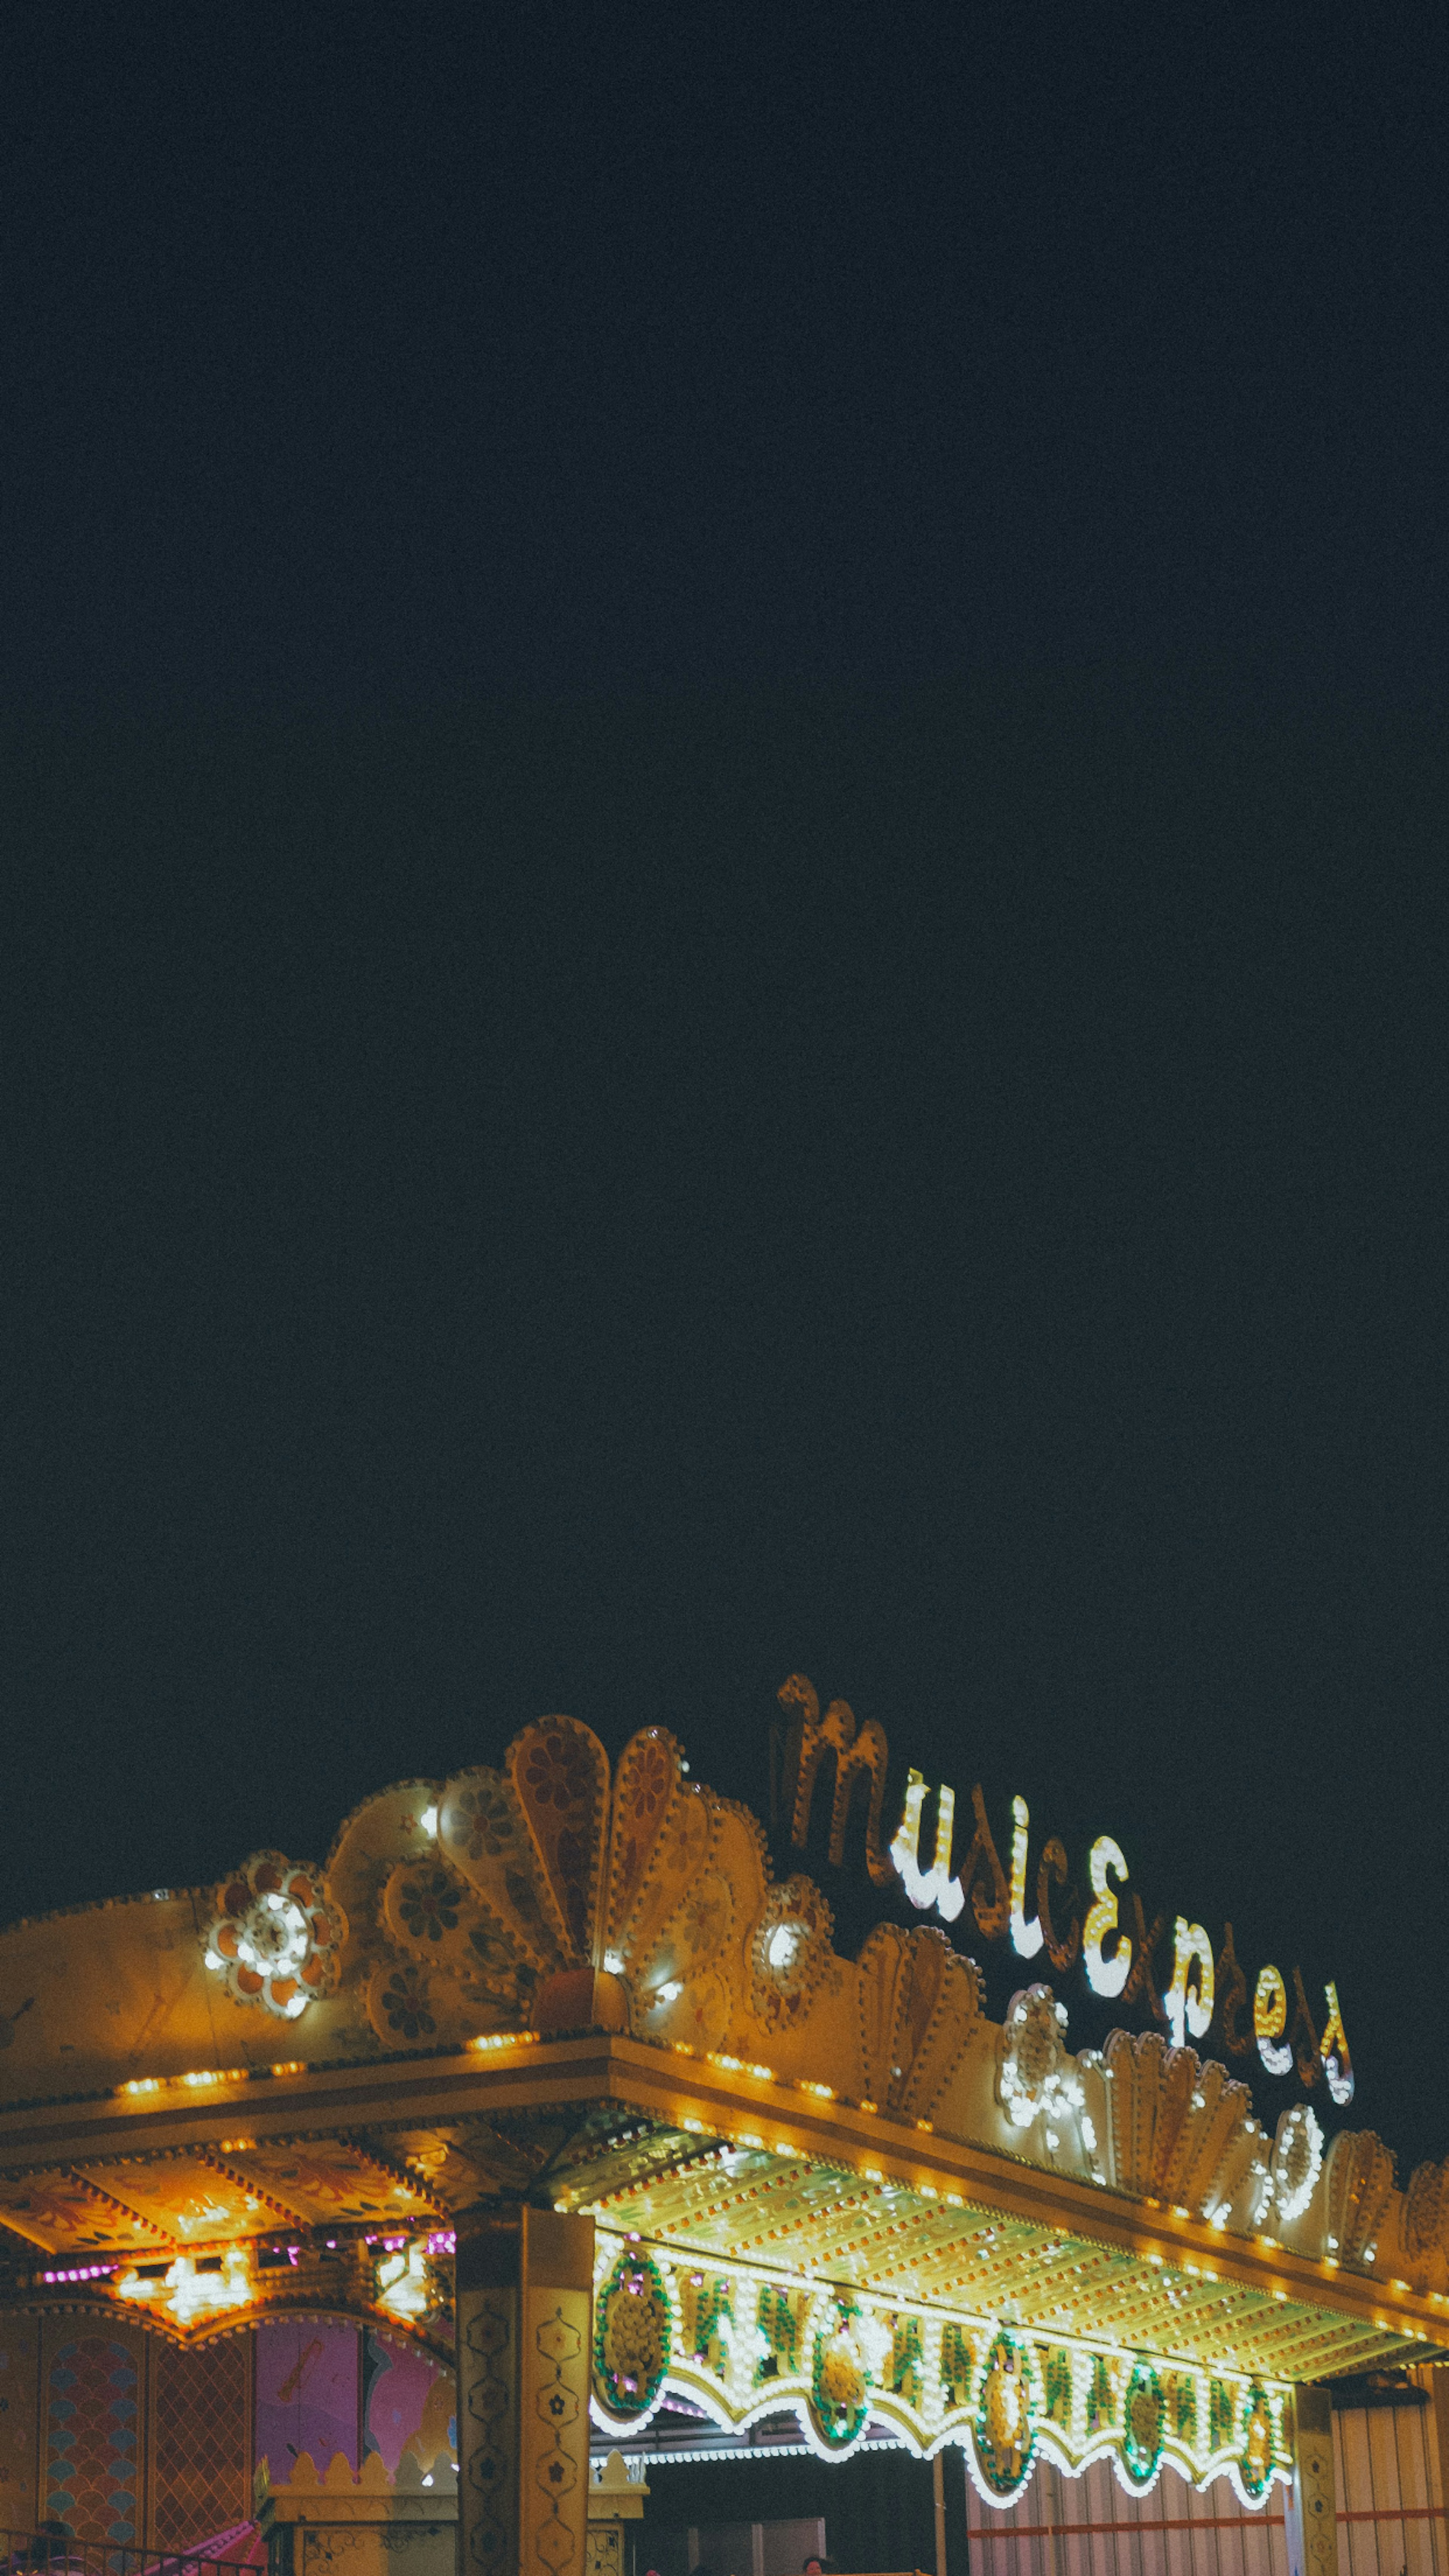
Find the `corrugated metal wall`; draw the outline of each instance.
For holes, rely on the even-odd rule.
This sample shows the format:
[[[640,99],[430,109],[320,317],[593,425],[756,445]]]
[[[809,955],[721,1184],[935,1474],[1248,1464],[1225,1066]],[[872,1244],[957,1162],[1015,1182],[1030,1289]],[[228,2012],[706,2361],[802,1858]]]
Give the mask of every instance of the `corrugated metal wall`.
[[[1167,2467],[1149,2496],[1129,2497],[1105,2460],[1074,2480],[1043,2463],[1020,2504],[1003,2513],[984,2504],[957,2455],[948,2452],[946,2475],[964,2480],[971,2576],[1289,2576],[1281,2487],[1261,2514],[1243,2510],[1226,2478],[1200,2495]],[[1334,2416],[1340,2576],[1449,2576],[1449,2565],[1432,2406],[1337,2411]]]
[[[1343,2411],[1334,2415],[1340,2576],[1449,2576],[1449,2556],[1432,2405]]]

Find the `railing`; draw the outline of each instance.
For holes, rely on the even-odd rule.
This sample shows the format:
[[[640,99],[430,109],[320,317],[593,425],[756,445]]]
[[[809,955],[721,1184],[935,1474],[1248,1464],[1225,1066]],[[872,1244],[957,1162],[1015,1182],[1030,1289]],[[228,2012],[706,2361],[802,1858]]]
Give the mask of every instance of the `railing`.
[[[78,2540],[58,2527],[49,2531],[23,2532],[0,2530],[0,2576],[259,2576],[254,2562],[228,2560],[196,2552],[171,2552],[126,2545],[92,2543]]]

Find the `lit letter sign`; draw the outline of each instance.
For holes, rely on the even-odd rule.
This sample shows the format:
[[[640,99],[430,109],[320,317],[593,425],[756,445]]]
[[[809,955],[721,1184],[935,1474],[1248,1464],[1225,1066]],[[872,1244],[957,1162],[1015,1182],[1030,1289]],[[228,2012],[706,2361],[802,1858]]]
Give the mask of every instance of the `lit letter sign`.
[[[1320,2046],[1329,2093],[1335,2104],[1343,2108],[1353,2099],[1354,2079],[1351,2060],[1342,2021],[1335,1983],[1329,1980],[1324,1990],[1330,2009],[1330,2018],[1322,2036]]]
[[[919,1846],[923,1805],[929,1790],[922,1774],[913,1769],[909,1772],[903,1817],[889,1851],[911,1903],[922,1911],[934,1906],[944,1920],[953,1921],[962,1911],[965,1896],[959,1881],[951,1877],[955,1791],[943,1783],[938,1794],[935,1853],[932,1868],[923,1872],[919,1864]]]
[[[1013,1796],[1009,1878],[998,1856],[980,1784],[970,1791],[974,1831],[959,1868],[953,1870],[956,1791],[944,1781],[935,1791],[934,1850],[929,1868],[921,1866],[920,1839],[931,1786],[919,1770],[909,1770],[901,1821],[886,1851],[875,1837],[889,1754],[884,1731],[874,1719],[859,1729],[845,1702],[834,1702],[821,1720],[813,1685],[797,1674],[778,1694],[792,1726],[784,1773],[792,1843],[806,1851],[816,1776],[827,1750],[837,1765],[828,1857],[836,1867],[843,1863],[845,1830],[858,1775],[870,1780],[865,1862],[877,1884],[898,1878],[911,1905],[953,1925],[962,1918],[987,1943],[1005,1939],[1018,1958],[1029,1961],[1045,1951],[1056,1974],[1066,1975],[1078,1957],[1078,1910],[1070,1900],[1059,1928],[1052,1924],[1050,1889],[1067,1887],[1067,1850],[1054,1834],[1042,1844],[1035,1886],[1036,1912],[1026,1915],[1031,1816],[1025,1797]],[[1299,2010],[1290,2036],[1288,1989],[1277,1966],[1264,1965],[1256,1982],[1251,2040],[1236,2019],[1247,1994],[1228,1928],[1219,1962],[1204,1926],[1179,1915],[1173,1919],[1172,1976],[1159,2003],[1152,1958],[1164,1931],[1161,1913],[1149,1923],[1133,1890],[1130,1934],[1124,1925],[1122,1897],[1129,1880],[1128,1862],[1116,1839],[1103,1833],[1086,1856],[1091,1900],[1080,1933],[1080,1953],[1091,1992],[1168,2021],[1176,2046],[1209,2038],[1223,1981],[1218,2043],[1234,2058],[1256,2053],[1266,2073],[1278,2079],[1295,2073],[1306,2088],[1321,2080],[1339,2108],[1353,2100],[1354,2075],[1336,1988],[1327,1983],[1328,2021],[1320,2040],[1313,2026],[1298,1968],[1292,1972]]]
[[[1287,2019],[1287,1996],[1284,1981],[1277,1968],[1269,1963],[1260,1972],[1254,1996],[1254,2029],[1259,2055],[1266,2070],[1273,2075],[1286,2075],[1292,2067],[1292,2049],[1287,2043],[1279,2044]]]
[[[1204,1928],[1178,1916],[1174,1928],[1174,1974],[1165,2002],[1176,2045],[1182,2047],[1189,2032],[1194,2039],[1205,2039],[1211,2025],[1214,2001],[1214,1964],[1212,1948]],[[1189,1970],[1195,1965],[1198,1973],[1195,1990],[1188,1985]]]
[[[1013,1829],[1010,1895],[1010,1935],[1013,1947],[1020,1956],[1028,1959],[1037,1955],[1043,1946],[1044,1932],[1039,1918],[1026,1922],[1024,1913],[1029,1822],[1029,1810],[1025,1800],[1017,1795],[1013,1800]]]
[[[1118,1895],[1107,1886],[1109,1868],[1123,1885],[1128,1877],[1127,1864],[1118,1844],[1105,1834],[1094,1842],[1089,1855],[1089,1877],[1094,1900],[1083,1928],[1083,1951],[1089,1985],[1097,1995],[1109,1998],[1120,1995],[1129,1975],[1133,1947],[1129,1937],[1119,1934],[1113,1957],[1104,1959],[1101,1943],[1119,1929]]]

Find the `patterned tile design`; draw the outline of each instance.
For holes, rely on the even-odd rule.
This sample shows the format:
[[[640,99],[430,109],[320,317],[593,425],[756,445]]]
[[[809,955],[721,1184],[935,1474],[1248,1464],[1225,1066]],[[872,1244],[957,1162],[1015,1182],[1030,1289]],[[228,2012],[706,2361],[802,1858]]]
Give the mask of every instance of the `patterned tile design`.
[[[134,2543],[140,2538],[139,2483],[140,2378],[136,2356],[124,2344],[103,2334],[83,2333],[64,2341],[54,2352],[49,2369],[45,2515],[63,2520],[77,2538],[94,2542]]]
[[[154,2409],[150,2468],[154,2540],[162,2549],[185,2549],[244,2518],[249,2510],[250,2466],[248,2434],[250,2337],[232,2335],[198,2347],[178,2349],[158,2341],[153,2345]]]
[[[31,2530],[37,2517],[36,2496],[37,2406],[39,2362],[39,2327],[35,2319],[12,2315],[0,2319],[0,2527],[19,2530]]]

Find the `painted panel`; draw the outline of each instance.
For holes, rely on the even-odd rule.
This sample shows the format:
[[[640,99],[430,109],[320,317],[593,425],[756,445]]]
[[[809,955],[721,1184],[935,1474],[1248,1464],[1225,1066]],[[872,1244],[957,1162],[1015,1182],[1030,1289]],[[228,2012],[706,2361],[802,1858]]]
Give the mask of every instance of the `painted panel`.
[[[47,2335],[44,2516],[63,2521],[74,2536],[90,2543],[136,2544],[141,2538],[142,2347],[140,2338],[79,2326],[66,2333],[56,2323]]]
[[[227,2159],[234,2169],[260,2186],[262,2193],[309,2224],[426,2221],[435,2214],[428,2195],[397,2178],[345,2141],[310,2141],[303,2143],[260,2142]]]
[[[422,2350],[380,2332],[368,2330],[364,2348],[364,2450],[380,2452],[390,2476],[395,2477],[404,2448],[412,2450],[426,2469],[445,2448],[455,2457],[455,2385],[453,2375]]]
[[[273,2215],[261,2199],[199,2157],[182,2156],[101,2168],[90,2177],[125,2208],[181,2244],[218,2242],[250,2235],[271,2223]]]
[[[152,2429],[150,2471],[152,2538],[160,2548],[184,2550],[245,2519],[249,2511],[251,2465],[248,2416],[250,2353],[248,2336],[230,2335],[200,2346],[178,2348],[155,2340],[152,2353]]]
[[[297,2455],[306,2451],[323,2472],[339,2452],[355,2472],[359,2464],[357,2447],[360,2382],[360,2331],[346,2324],[290,2319],[260,2327],[256,2334],[255,2456],[269,2460],[274,2474],[286,2478]]]
[[[77,2176],[58,2173],[38,2176],[0,2177],[0,2216],[10,2228],[50,2253],[87,2255],[105,2248],[150,2251],[162,2241],[160,2231],[123,2211]]]
[[[7,2316],[0,2320],[0,2526],[13,2530],[31,2530],[39,2517],[36,2501],[38,2429],[39,2325],[35,2319]]]

